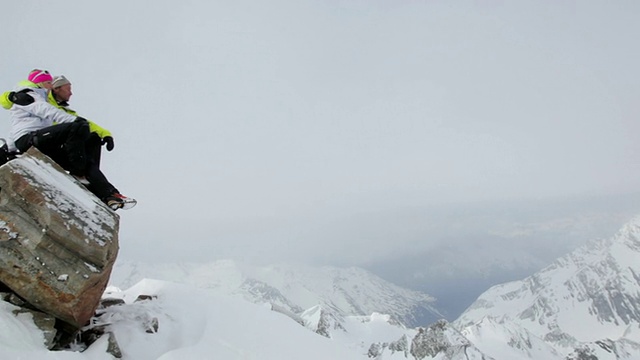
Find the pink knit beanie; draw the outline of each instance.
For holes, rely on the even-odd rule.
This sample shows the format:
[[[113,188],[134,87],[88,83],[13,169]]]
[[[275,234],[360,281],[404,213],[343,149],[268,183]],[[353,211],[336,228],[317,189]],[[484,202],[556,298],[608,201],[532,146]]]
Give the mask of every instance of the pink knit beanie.
[[[47,70],[43,70],[35,69],[30,72],[28,76],[28,80],[36,84],[48,81],[52,81],[54,79],[53,78]]]

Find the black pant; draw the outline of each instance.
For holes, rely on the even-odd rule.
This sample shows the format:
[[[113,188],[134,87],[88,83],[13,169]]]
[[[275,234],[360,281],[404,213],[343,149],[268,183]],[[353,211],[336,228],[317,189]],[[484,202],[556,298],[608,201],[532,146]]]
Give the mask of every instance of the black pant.
[[[85,143],[85,148],[87,159],[86,176],[90,183],[87,187],[94,194],[101,199],[113,194],[119,192],[107,179],[100,169],[101,150],[102,144],[101,138],[95,133],[90,133],[89,137]]]
[[[102,199],[118,191],[106,178],[99,168],[100,162],[101,140],[97,134],[89,132],[89,127],[87,122],[76,121],[71,123],[62,123],[41,129],[26,135],[15,141],[16,148],[24,153],[32,145],[73,175],[80,176],[85,176],[90,183],[87,188],[98,197]]]
[[[88,123],[84,122],[73,122],[71,123],[63,123],[43,128],[23,136],[15,142],[17,148],[22,152],[26,152],[31,145],[33,145],[73,175],[80,176],[86,176],[85,172],[87,163],[86,155],[85,144],[89,136],[89,130]]]

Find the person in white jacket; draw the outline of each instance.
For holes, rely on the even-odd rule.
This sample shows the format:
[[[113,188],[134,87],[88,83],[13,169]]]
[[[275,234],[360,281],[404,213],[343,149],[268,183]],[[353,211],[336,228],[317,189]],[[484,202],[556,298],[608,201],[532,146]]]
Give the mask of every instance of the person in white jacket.
[[[52,88],[53,77],[48,71],[36,69],[30,72],[27,80],[19,83],[16,92],[26,90],[33,98],[33,102],[26,105],[13,104],[10,110],[11,128],[9,137],[14,143],[16,148],[24,154],[32,145],[56,162],[84,185],[111,208],[115,210],[125,207],[127,198],[121,195],[111,186],[99,186],[103,183],[110,184],[106,181],[97,181],[102,178],[106,179],[97,166],[93,166],[87,155],[86,147],[90,134],[89,124],[86,119],[66,112],[48,102],[48,95]],[[94,178],[94,184],[90,181]]]
[[[82,118],[68,114],[47,102],[48,93],[51,89],[53,77],[45,70],[36,69],[30,72],[27,81],[19,82],[17,92],[26,88],[32,89],[29,93],[34,99],[33,103],[24,106],[14,105],[10,110],[11,129],[9,136],[19,151],[24,152],[31,146],[35,146],[46,155],[50,157],[82,182],[87,183],[85,175],[86,165],[86,158],[84,144],[89,135],[89,127],[87,121]]]

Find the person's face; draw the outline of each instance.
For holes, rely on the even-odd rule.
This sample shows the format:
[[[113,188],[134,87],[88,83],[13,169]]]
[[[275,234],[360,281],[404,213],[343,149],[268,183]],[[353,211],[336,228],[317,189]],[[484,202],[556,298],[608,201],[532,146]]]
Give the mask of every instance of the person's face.
[[[51,90],[52,88],[52,82],[50,81],[46,81],[36,84],[41,88],[45,88],[43,89]]]
[[[66,84],[61,86],[54,89],[53,90],[54,94],[59,101],[69,101],[72,94],[71,85],[72,84]]]

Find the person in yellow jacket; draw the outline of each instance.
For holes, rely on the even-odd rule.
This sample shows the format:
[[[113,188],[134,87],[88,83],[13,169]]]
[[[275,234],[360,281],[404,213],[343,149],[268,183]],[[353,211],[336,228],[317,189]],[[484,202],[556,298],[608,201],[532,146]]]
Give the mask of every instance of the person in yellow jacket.
[[[90,134],[85,143],[86,153],[90,163],[89,170],[89,175],[91,182],[88,187],[91,191],[97,194],[105,192],[111,194],[105,202],[111,206],[110,202],[113,201],[116,208],[120,207],[126,209],[135,206],[136,202],[134,199],[122,195],[107,179],[99,169],[101,154],[101,147],[104,143],[108,152],[114,150],[114,141],[110,131],[99,126],[88,119]],[[53,77],[52,88],[48,95],[48,102],[67,113],[74,116],[78,116],[76,111],[69,108],[69,100],[73,94],[71,82],[63,75]]]
[[[72,94],[71,85],[70,81],[63,75],[53,77],[52,90],[49,94],[48,101],[53,105],[72,115],[78,116],[76,111],[69,108],[69,101]],[[95,134],[106,147],[108,151],[112,151],[114,147],[114,141],[110,131],[104,128],[89,120],[88,119],[90,131],[93,135]]]

